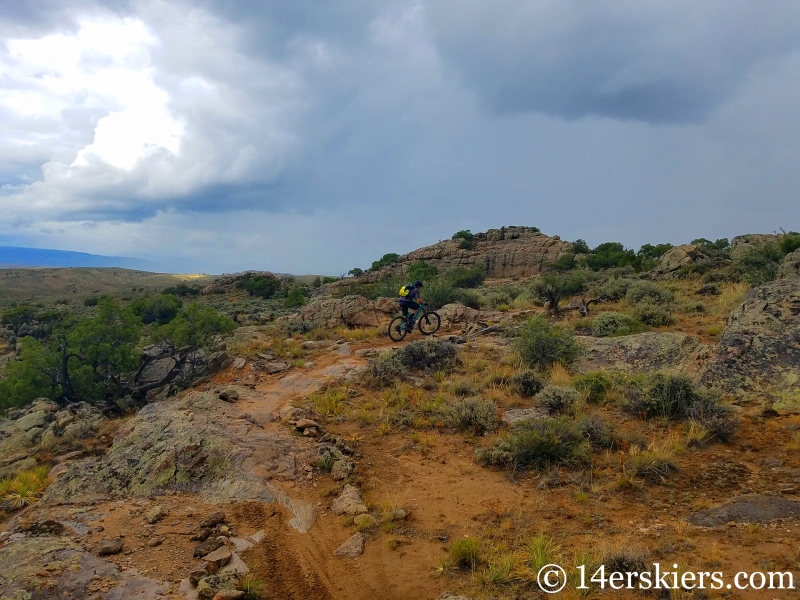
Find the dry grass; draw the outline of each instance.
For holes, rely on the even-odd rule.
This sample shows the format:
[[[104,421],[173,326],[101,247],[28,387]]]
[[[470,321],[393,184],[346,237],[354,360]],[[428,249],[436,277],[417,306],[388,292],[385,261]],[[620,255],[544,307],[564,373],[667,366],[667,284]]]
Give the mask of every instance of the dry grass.
[[[570,384],[572,380],[572,376],[566,367],[561,363],[555,363],[550,369],[548,373],[548,378],[551,384],[564,386]]]
[[[337,327],[333,332],[333,337],[351,342],[363,341],[376,338],[380,336],[380,329],[376,327],[370,327],[350,329],[346,327]]]
[[[48,478],[49,467],[42,465],[28,471],[22,471],[11,477],[0,480],[0,498],[7,502],[12,509],[20,509],[37,502],[50,482]]]

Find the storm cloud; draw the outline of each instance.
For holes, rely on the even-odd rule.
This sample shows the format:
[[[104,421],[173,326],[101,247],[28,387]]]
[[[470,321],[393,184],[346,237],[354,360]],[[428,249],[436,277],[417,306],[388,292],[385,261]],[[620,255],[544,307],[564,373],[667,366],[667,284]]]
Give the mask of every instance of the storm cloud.
[[[632,245],[798,227],[799,218],[800,101],[800,6],[778,2],[586,2],[529,0],[382,2],[347,0],[324,2],[188,2],[159,0],[104,2],[0,2],[4,17],[0,29],[0,242],[157,259],[179,270],[230,271],[247,268],[338,274],[390,251],[404,252],[457,231],[526,223],[569,239],[580,237],[596,243],[613,239]]]

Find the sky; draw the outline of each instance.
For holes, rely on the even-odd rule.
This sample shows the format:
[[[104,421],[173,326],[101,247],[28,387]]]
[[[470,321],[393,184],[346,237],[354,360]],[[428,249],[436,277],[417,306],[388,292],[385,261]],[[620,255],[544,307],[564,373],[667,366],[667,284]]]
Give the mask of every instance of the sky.
[[[173,271],[220,273],[251,269],[339,275],[391,252],[404,253],[449,237],[455,232],[526,224],[566,240],[619,241],[629,247],[800,228],[800,3],[780,1],[706,0],[580,0],[235,0],[0,0],[0,244],[69,250],[150,259]]]

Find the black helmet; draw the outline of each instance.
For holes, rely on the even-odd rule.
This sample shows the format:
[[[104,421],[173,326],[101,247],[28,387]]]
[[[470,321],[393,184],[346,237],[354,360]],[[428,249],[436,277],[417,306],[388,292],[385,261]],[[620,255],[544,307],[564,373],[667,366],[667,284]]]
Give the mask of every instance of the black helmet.
[[[418,280],[414,282],[413,286],[416,288],[423,287],[423,285],[422,281]]]

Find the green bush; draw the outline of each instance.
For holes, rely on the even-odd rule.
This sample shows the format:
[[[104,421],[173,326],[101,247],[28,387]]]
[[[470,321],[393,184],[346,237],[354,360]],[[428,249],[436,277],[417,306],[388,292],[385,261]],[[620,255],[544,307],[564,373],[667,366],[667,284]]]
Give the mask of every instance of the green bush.
[[[165,288],[161,293],[167,295],[182,296],[196,296],[200,294],[201,289],[199,285],[197,285],[190,287],[183,283],[176,286]]]
[[[93,307],[98,305],[99,299],[98,297],[89,297],[84,300],[83,304],[87,307]]]
[[[538,368],[545,368],[556,362],[568,365],[576,361],[582,353],[582,347],[573,332],[567,328],[551,324],[545,315],[540,314],[528,320],[519,330],[517,336],[513,341],[514,346],[525,363],[531,367]]]
[[[755,243],[735,258],[734,265],[740,277],[754,287],[775,279],[785,253],[779,248],[779,243],[772,242],[760,243]]]
[[[478,295],[471,291],[455,288],[450,282],[440,279],[427,283],[423,288],[422,295],[425,301],[428,302],[428,308],[432,310],[437,310],[447,304],[456,303],[460,303],[471,308],[479,309],[480,305],[480,299]]]
[[[274,275],[255,273],[246,273],[235,283],[236,287],[247,291],[249,295],[259,297],[266,299],[272,298],[281,286],[280,281]]]
[[[284,301],[284,308],[295,308],[302,307],[306,302],[306,289],[298,285],[292,285],[290,288]]]
[[[592,332],[594,336],[599,337],[628,335],[642,331],[642,324],[634,318],[617,312],[609,311],[597,315],[592,322]]]
[[[541,405],[551,414],[556,414],[571,411],[577,401],[579,396],[577,391],[573,388],[568,386],[554,385],[547,385],[537,394],[536,398]]]
[[[587,254],[591,251],[588,245],[583,239],[577,239],[572,244],[572,250],[574,254]]]
[[[598,270],[631,265],[635,263],[636,259],[636,255],[634,251],[630,249],[626,250],[622,244],[617,242],[607,242],[600,245],[593,249],[591,254],[584,259],[585,264],[591,269],[596,271]]]
[[[557,312],[559,303],[562,298],[569,295],[577,294],[583,290],[586,282],[586,274],[581,271],[575,271],[568,273],[548,273],[541,276],[534,281],[532,288],[534,292],[543,302],[547,302],[551,312]]]
[[[603,372],[596,371],[584,374],[573,377],[573,384],[576,389],[586,394],[586,401],[590,404],[602,404],[606,401],[608,394],[614,386],[615,382],[613,377]]]
[[[646,303],[638,306],[634,309],[634,316],[642,323],[649,326],[654,327],[668,326],[674,324],[674,317],[666,308]]]
[[[387,253],[378,260],[373,262],[370,270],[376,271],[387,265],[394,263],[398,261],[401,255],[394,253]]]
[[[585,437],[593,447],[608,449],[615,448],[618,444],[613,429],[609,426],[598,416],[593,416],[582,419],[577,426],[583,431]]]
[[[142,323],[147,324],[155,323],[162,325],[168,323],[175,318],[181,309],[183,304],[181,300],[175,296],[162,294],[151,297],[140,298],[132,302],[129,307],[134,314],[142,319]]]
[[[510,436],[497,441],[491,448],[480,448],[476,450],[476,456],[482,463],[510,468],[517,470],[542,469],[557,465],[582,466],[589,464],[591,455],[591,447],[580,425],[565,417],[547,417],[547,418],[521,422]]]
[[[664,289],[657,285],[651,282],[643,280],[636,280],[631,283],[625,295],[626,301],[631,304],[637,304],[645,302],[652,304],[667,304],[673,301],[673,295],[671,291]]]
[[[388,385],[396,379],[401,378],[410,370],[424,371],[428,372],[448,369],[456,365],[458,351],[456,346],[452,343],[431,338],[411,342],[400,348],[386,352],[376,358],[369,360],[366,373],[373,383],[380,386]]]
[[[454,234],[452,237],[453,240],[460,240],[459,248],[464,249],[473,249],[475,244],[474,239],[474,234],[472,234],[470,230],[463,230]]]
[[[525,371],[511,378],[510,383],[513,389],[519,394],[524,397],[533,397],[544,387],[545,383],[534,371]]]
[[[482,435],[487,432],[491,432],[497,429],[500,423],[497,413],[497,408],[494,402],[475,397],[471,398],[465,398],[445,405],[442,409],[442,417],[447,425],[459,431],[470,431],[477,435]]]
[[[782,235],[778,243],[779,250],[784,256],[792,252],[800,247],[800,233],[794,232],[790,232]]]
[[[480,264],[469,268],[461,267],[457,267],[446,272],[443,276],[444,281],[456,288],[473,288],[477,287],[483,283],[485,279],[485,269]]]
[[[603,298],[610,301],[618,301],[625,297],[629,287],[635,280],[628,279],[620,277],[612,277],[597,283],[590,288],[589,293],[591,296]]]
[[[429,264],[423,260],[419,260],[410,267],[408,274],[409,279],[414,280],[419,280],[424,281],[433,279],[438,273],[438,269],[433,265]]]

